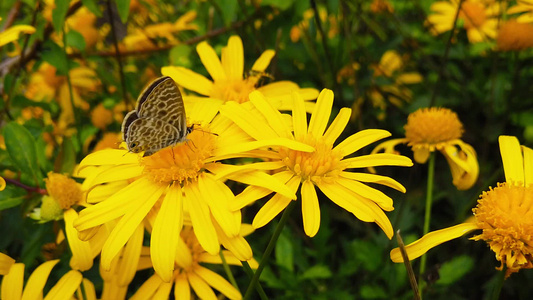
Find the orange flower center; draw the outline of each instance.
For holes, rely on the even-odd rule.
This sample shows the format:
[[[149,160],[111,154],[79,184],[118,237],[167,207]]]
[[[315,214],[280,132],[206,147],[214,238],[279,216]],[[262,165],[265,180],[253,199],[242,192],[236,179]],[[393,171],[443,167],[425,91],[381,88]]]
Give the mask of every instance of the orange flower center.
[[[480,28],[485,22],[487,18],[484,5],[480,3],[475,3],[467,1],[462,4],[461,9],[459,16],[464,22],[464,28],[467,29],[476,28]]]
[[[219,80],[215,82],[211,96],[213,98],[217,98],[226,101],[235,101],[239,103],[243,103],[249,101],[248,95],[255,90],[255,86],[260,77],[254,75],[249,77],[245,79],[231,80]]]
[[[184,143],[167,147],[150,156],[142,158],[141,165],[144,165],[144,175],[150,177],[154,182],[163,183],[170,183],[177,180],[180,184],[186,181],[195,181],[204,166],[205,159],[211,156],[214,149],[215,136],[209,132],[202,129],[196,129],[188,135],[188,141]]]
[[[446,143],[453,140],[461,138],[463,132],[463,128],[462,124],[459,120],[456,113],[446,108],[433,108],[423,108],[414,112],[409,115],[407,124],[404,126],[406,139],[409,141],[408,145],[417,148],[427,148],[431,151],[441,147]]]
[[[479,228],[483,230],[481,234],[473,237],[474,240],[485,240],[496,254],[496,259],[502,263],[499,269],[500,271],[505,263],[508,269],[506,276],[523,268],[533,268],[533,185],[526,187],[520,184],[499,183],[497,187],[487,192],[483,192],[477,206],[473,211]]]
[[[340,161],[342,159],[341,152],[332,150],[332,145],[326,143],[321,139],[317,139],[308,134],[303,141],[299,141],[315,147],[315,151],[311,152],[304,152],[283,148],[278,151],[287,168],[293,172],[297,176],[301,177],[303,181],[310,179],[314,182],[317,183],[323,180],[330,180],[336,178],[340,172],[344,169]]]
[[[82,200],[82,192],[80,186],[77,182],[70,178],[64,175],[56,173],[50,172],[45,180],[46,188],[48,193],[59,205],[62,209],[66,210],[75,204]]]

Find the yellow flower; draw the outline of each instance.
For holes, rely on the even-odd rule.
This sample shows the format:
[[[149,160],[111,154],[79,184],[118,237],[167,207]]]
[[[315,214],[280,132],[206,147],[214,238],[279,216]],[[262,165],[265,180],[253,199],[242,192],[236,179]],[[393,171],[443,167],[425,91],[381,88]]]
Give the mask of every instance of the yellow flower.
[[[444,155],[449,164],[453,179],[453,184],[460,190],[465,190],[470,188],[476,182],[479,172],[479,168],[475,151],[470,145],[465,143],[460,139],[464,130],[462,124],[459,120],[456,113],[446,108],[422,108],[410,114],[407,123],[404,127],[406,133],[404,138],[390,140],[382,143],[375,148],[371,153],[376,153],[382,151],[386,153],[397,153],[393,148],[400,143],[407,143],[412,149],[414,153],[414,158],[416,162],[422,164],[426,163],[431,152],[438,150]]]
[[[531,247],[533,240],[531,233],[533,229],[533,212],[531,208],[533,204],[533,150],[524,146],[521,146],[516,138],[511,136],[500,136],[499,141],[506,182],[500,183],[496,187],[482,193],[477,205],[473,210],[474,216],[461,224],[429,233],[417,241],[407,246],[406,250],[410,261],[422,255],[430,249],[445,242],[459,237],[474,230],[482,230],[482,233],[471,238],[473,240],[485,240],[495,253],[496,259],[501,262],[501,266],[497,269],[502,271],[503,265],[507,267],[506,276],[525,268],[533,268],[533,251]],[[391,259],[395,262],[403,262],[399,249],[395,248],[390,253]]]
[[[521,15],[517,17],[517,21],[521,23],[532,23],[533,21],[533,0],[517,0],[517,4],[514,6],[509,8],[507,11],[508,14],[512,14],[521,13]]]
[[[331,90],[324,89],[320,94],[308,125],[304,102],[297,93],[293,93],[292,128],[284,119],[283,115],[272,106],[259,91],[250,94],[250,99],[255,109],[232,102],[226,104],[221,110],[221,114],[231,119],[251,136],[259,141],[283,137],[306,144],[316,149],[310,153],[284,147],[277,147],[263,153],[256,153],[257,157],[268,157],[268,162],[256,163],[257,168],[275,171],[275,177],[286,184],[295,194],[301,185],[302,214],[305,233],[312,237],[317,234],[320,224],[320,210],[316,188],[320,189],[330,200],[353,214],[363,222],[376,222],[390,238],[393,233],[391,223],[383,211],[393,211],[393,200],[381,192],[364,184],[369,182],[385,185],[405,193],[404,186],[390,178],[371,174],[347,171],[351,169],[386,165],[411,166],[413,161],[403,156],[387,154],[374,154],[346,158],[367,145],[390,135],[388,131],[375,129],[364,130],[352,135],[335,146],[335,142],[349,121],[351,110],[343,107],[326,132],[330,117],[333,101],[333,94]],[[293,200],[277,192],[259,211],[251,224],[256,228],[264,226],[289,205]],[[246,188],[231,205],[233,209],[238,210],[259,198],[266,196],[272,192],[260,187],[251,186]]]
[[[490,39],[494,39],[496,36],[498,21],[502,8],[502,6],[499,1],[471,0],[466,0],[462,2],[461,9],[459,13],[459,20],[463,22],[463,26],[467,33],[468,38],[471,43],[476,43],[486,41]],[[439,34],[451,30],[453,26],[453,22],[458,8],[459,0],[451,0],[449,1],[439,1],[432,4],[430,9],[434,13],[428,16],[428,21],[433,27],[432,33]]]
[[[81,235],[118,218],[118,223],[111,232],[102,249],[101,260],[104,269],[109,269],[112,260],[124,245],[135,229],[155,208],[160,207],[155,216],[149,217],[155,219],[153,228],[150,254],[158,275],[164,278],[170,273],[173,267],[173,259],[168,259],[168,253],[175,253],[179,230],[186,216],[190,217],[191,222],[200,243],[208,253],[218,254],[220,246],[220,238],[216,230],[217,225],[230,239],[238,236],[241,219],[240,211],[230,211],[228,206],[234,199],[234,194],[224,182],[232,173],[238,173],[238,181],[252,185],[256,185],[279,192],[290,198],[295,198],[294,193],[282,183],[263,172],[243,166],[228,165],[216,162],[224,159],[243,157],[241,153],[261,147],[285,146],[305,151],[312,151],[311,147],[287,139],[279,138],[261,142],[253,141],[237,127],[225,118],[217,117],[218,107],[215,101],[204,100],[195,102],[185,101],[189,124],[195,124],[194,129],[188,136],[189,141],[162,149],[150,156],[143,157],[143,153],[131,153],[124,149],[110,149],[92,153],[82,160],[77,172],[78,176],[84,177],[83,190],[89,190],[87,202],[97,204],[81,211],[75,225]],[[251,250],[239,248],[243,254],[240,259],[246,260],[251,258]],[[102,198],[102,194],[111,195]],[[171,231],[177,234],[165,234]]]
[[[15,25],[8,28],[2,32],[0,32],[0,47],[1,47],[11,42],[12,42],[16,41],[21,33],[32,34],[35,32],[35,28],[33,26],[27,25]],[[1,22],[2,18],[0,18]]]
[[[100,34],[98,30],[95,26],[97,21],[97,16],[92,13],[85,7],[80,7],[74,14],[67,18],[66,23],[68,29],[67,32],[70,30],[74,30],[80,33],[83,37],[85,41],[86,48],[91,48],[101,39]]]
[[[384,12],[393,13],[394,11],[394,9],[391,3],[386,0],[373,0],[371,4],[370,5],[370,10],[374,13],[386,13]]]
[[[4,190],[6,186],[6,182],[4,178],[0,176],[0,191],[3,191]]]
[[[92,110],[91,115],[91,121],[94,126],[99,129],[104,130],[113,122],[113,112],[110,110],[104,107],[105,106],[101,103],[100,103]]]
[[[9,271],[11,267],[15,262],[16,261],[7,255],[2,253],[0,253],[0,275],[5,275],[10,272]]]
[[[150,277],[138,290],[131,299],[150,299],[156,295],[163,299],[168,299],[173,285],[174,287],[174,299],[191,299],[191,288],[200,299],[217,299],[212,287],[216,289],[229,299],[241,299],[242,297],[239,291],[221,276],[205,267],[200,263],[217,264],[222,264],[220,256],[207,253],[199,243],[191,227],[185,227],[181,232],[181,236],[178,240],[177,250],[174,254],[176,266],[173,272],[171,281],[167,282],[163,280],[156,274]],[[223,251],[224,258],[228,264],[235,265],[241,265],[240,261],[228,251]],[[257,267],[256,263],[251,264],[252,267]]]
[[[120,133],[106,132],[103,136],[101,140],[96,144],[93,150],[93,152],[111,148],[112,149],[118,149],[121,141],[122,141],[122,137]]]
[[[224,102],[229,101],[235,101],[240,103],[247,102],[249,93],[257,89],[269,97],[275,107],[279,109],[288,110],[293,106],[290,100],[290,92],[295,91],[300,92],[305,100],[310,100],[315,98],[318,93],[317,89],[306,88],[300,89],[296,83],[288,81],[282,81],[270,83],[258,88],[258,84],[275,53],[273,50],[266,50],[253,65],[249,76],[243,77],[244,71],[244,56],[242,40],[237,36],[231,36],[227,46],[222,49],[221,59],[219,59],[214,49],[206,42],[198,44],[197,51],[203,64],[213,79],[212,81],[201,75],[191,70],[181,67],[170,66],[162,68],[162,74],[172,77],[178,85],[204,96]],[[184,95],[184,100],[188,97]]]
[[[43,299],[43,290],[53,267],[60,261],[58,260],[52,260],[42,264],[33,271],[26,284],[25,288],[23,288],[24,280],[24,273],[25,265],[22,263],[16,263],[11,266],[8,273],[4,275],[2,281],[0,298],[4,300],[37,299]],[[79,299],[96,300],[96,295],[94,285],[88,280],[83,278],[83,276],[79,271],[71,270],[64,275],[58,281],[50,290],[44,298],[45,300],[52,299]]]
[[[528,23],[520,23],[515,19],[511,19],[501,25],[498,31],[497,41],[497,49],[501,51],[518,51],[527,49],[533,47],[533,25]]]

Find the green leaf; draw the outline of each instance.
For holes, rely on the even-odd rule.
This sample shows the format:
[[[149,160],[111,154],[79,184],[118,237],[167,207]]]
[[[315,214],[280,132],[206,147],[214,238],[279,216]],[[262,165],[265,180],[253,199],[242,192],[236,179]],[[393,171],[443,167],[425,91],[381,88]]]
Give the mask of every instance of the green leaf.
[[[55,161],[54,168],[55,172],[60,173],[71,173],[75,166],[76,162],[76,152],[71,138],[64,138],[61,148],[57,157]]]
[[[120,16],[122,23],[126,23],[128,18],[130,4],[130,0],[116,0],[117,7],[119,16]]]
[[[52,23],[55,29],[56,33],[57,33],[61,32],[62,28],[63,25],[64,27],[65,20],[69,5],[70,1],[65,0],[61,0],[59,1],[55,1],[55,8],[52,12]]]
[[[294,0],[264,0],[261,2],[261,6],[271,6],[277,8],[278,8],[281,10],[286,10],[291,7],[294,3]]]
[[[82,0],[82,3],[87,9],[98,17],[102,17],[102,13],[98,5],[96,0]]]
[[[386,299],[388,298],[383,286],[369,285],[363,285],[360,290],[360,294],[363,299]]]
[[[70,46],[75,48],[79,50],[84,50],[86,46],[86,43],[84,38],[82,34],[77,31],[73,30],[69,30],[66,37],[67,46]]]
[[[182,66],[188,68],[192,67],[191,66],[191,60],[189,59],[192,48],[191,46],[181,44],[176,46],[171,49],[169,53],[169,57],[171,62],[171,65],[175,65]]]
[[[25,197],[25,192],[21,189],[16,187],[9,184],[8,184],[4,190],[0,193],[0,211],[13,207],[20,205],[23,201]]]
[[[40,171],[40,170],[38,165],[34,138],[28,130],[23,126],[15,122],[11,122],[4,126],[4,132],[3,130],[5,140],[6,148],[15,166],[24,173],[31,174],[36,179],[42,177],[37,175]]]
[[[323,265],[316,265],[311,267],[304,272],[300,278],[303,279],[318,279],[322,278],[322,279],[326,278],[330,278],[332,276],[332,272],[331,271],[327,266]]]
[[[228,27],[233,21],[234,20],[237,13],[238,5],[238,1],[230,0],[222,0],[224,1],[219,1],[219,5],[222,11],[224,24]]]
[[[278,265],[283,267],[292,272],[294,270],[293,247],[291,239],[287,237],[287,235],[282,233],[279,237],[275,247],[276,255],[276,261]]]
[[[66,75],[68,71],[67,57],[63,49],[52,41],[48,41],[44,43],[44,48],[42,54],[42,59],[49,63],[57,69],[57,75]]]
[[[452,284],[463,277],[467,273],[472,269],[474,265],[474,261],[471,257],[466,255],[462,255],[454,258],[452,260],[445,263],[440,267],[439,274],[440,278],[436,283],[440,285],[448,285]]]

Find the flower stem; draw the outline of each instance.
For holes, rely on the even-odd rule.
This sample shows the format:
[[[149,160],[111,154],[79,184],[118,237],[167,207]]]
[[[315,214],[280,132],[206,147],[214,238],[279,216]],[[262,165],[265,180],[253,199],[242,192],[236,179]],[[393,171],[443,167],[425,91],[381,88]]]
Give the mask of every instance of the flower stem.
[[[294,208],[296,204],[296,201],[292,201],[286,208],[272,236],[263,255],[263,257],[256,271],[253,276],[244,296],[244,300],[250,299],[252,292],[257,284],[260,276],[262,272],[268,261],[268,259],[275,246],[278,239],[284,227],[284,226],[288,219],[291,212]]]
[[[435,151],[430,154],[428,165],[427,188],[426,196],[425,211],[424,225],[423,230],[423,236],[429,232],[431,216],[432,197],[433,191],[434,180],[435,158]],[[425,272],[427,256],[423,255],[421,258],[419,273],[419,280],[418,280],[420,288],[420,298],[422,298],[423,289],[424,285],[424,281],[422,279],[423,273]]]
[[[242,261],[243,268],[247,274],[250,278],[253,278],[254,274],[253,270],[252,269],[247,261]],[[259,294],[261,299],[263,300],[267,300],[269,299],[263,289],[260,283],[258,282],[256,289]]]
[[[219,253],[220,259],[221,257],[223,267],[229,280],[234,287],[238,290],[240,291],[236,281],[228,265],[223,252],[222,249]]]
[[[495,281],[495,285],[490,298],[491,300],[495,300],[500,299],[501,290],[503,286],[505,280],[505,276],[507,269],[507,267],[504,263],[504,266],[502,270],[498,272],[498,279],[497,277]]]

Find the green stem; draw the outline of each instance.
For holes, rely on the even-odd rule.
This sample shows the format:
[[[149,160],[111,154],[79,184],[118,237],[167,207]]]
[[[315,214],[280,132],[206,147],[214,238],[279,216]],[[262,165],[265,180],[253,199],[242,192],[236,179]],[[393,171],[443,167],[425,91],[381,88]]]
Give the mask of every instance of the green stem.
[[[229,280],[234,287],[240,292],[239,288],[235,279],[228,265],[222,250],[219,253],[220,259],[221,257],[223,267]]]
[[[252,277],[253,279],[254,273],[251,267],[247,261],[242,261],[243,268],[251,280]],[[261,299],[263,300],[267,300],[269,299],[263,289],[260,283],[258,283],[256,287],[256,290],[259,294]]]
[[[505,276],[507,269],[506,265],[504,265],[503,269],[499,272],[498,277],[496,280],[496,284],[493,290],[492,289],[492,294],[490,298],[492,300],[497,300],[500,298],[500,294],[505,280]]]
[[[429,232],[431,217],[431,212],[432,200],[434,181],[435,159],[435,152],[431,152],[429,159],[428,166],[427,189],[426,195],[425,212],[423,232],[423,236]],[[423,255],[421,258],[419,273],[419,280],[418,280],[420,287],[420,298],[422,298],[424,283],[422,277],[425,271],[426,266],[427,256]]]
[[[268,259],[275,246],[278,239],[284,227],[284,226],[288,219],[291,212],[294,208],[296,204],[296,201],[292,201],[286,208],[272,236],[263,255],[263,257],[256,271],[253,276],[244,296],[244,300],[250,299],[252,292],[257,284],[258,284],[259,278],[262,272],[268,261]]]

